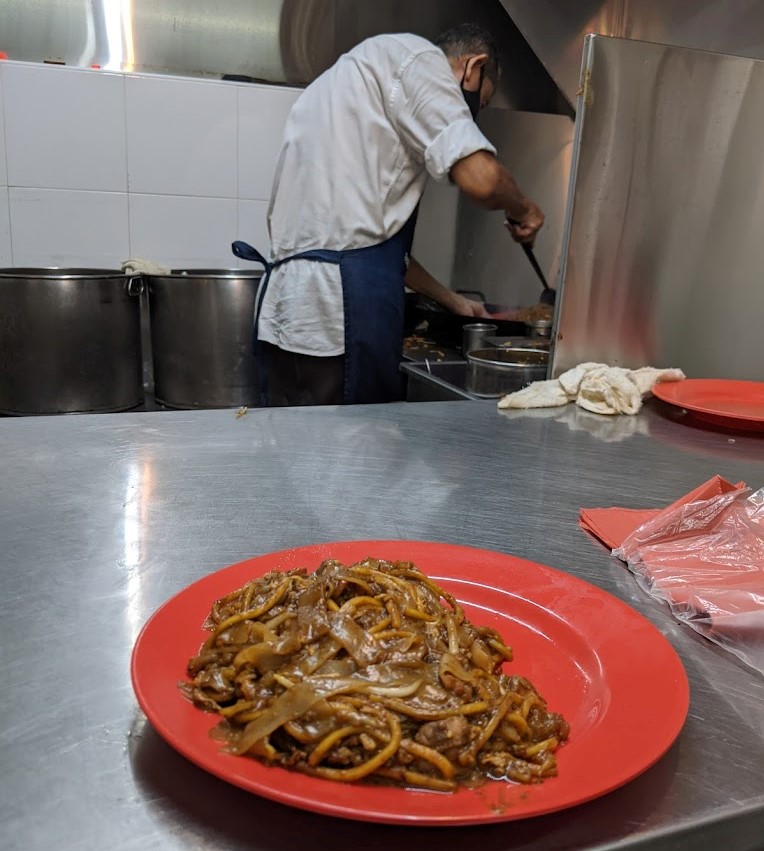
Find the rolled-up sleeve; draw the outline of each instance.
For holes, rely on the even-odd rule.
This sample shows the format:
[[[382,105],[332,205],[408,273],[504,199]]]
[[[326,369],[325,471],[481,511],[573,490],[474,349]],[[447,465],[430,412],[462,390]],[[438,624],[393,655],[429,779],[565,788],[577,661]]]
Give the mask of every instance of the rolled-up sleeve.
[[[417,54],[403,68],[392,93],[390,105],[390,117],[404,142],[424,163],[428,173],[435,180],[446,180],[454,163],[482,149],[495,155],[496,150],[473,120],[447,61],[440,51],[434,50]]]

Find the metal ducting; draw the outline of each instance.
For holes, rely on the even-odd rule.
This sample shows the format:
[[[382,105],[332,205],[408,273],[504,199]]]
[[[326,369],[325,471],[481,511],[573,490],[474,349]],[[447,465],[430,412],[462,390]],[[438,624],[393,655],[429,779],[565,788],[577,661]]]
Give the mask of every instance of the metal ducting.
[[[482,24],[494,34],[506,68],[496,102],[497,106],[529,111],[571,114],[569,105],[497,0],[383,0],[373,3],[360,3],[355,0],[131,0],[0,0],[0,49],[15,61],[52,62],[83,67],[97,65],[106,70],[139,71],[214,78],[228,77],[279,84],[302,85],[309,83],[346,51],[366,37],[385,32],[408,31],[432,38],[444,29],[467,20]]]
[[[557,85],[571,104],[575,104],[579,81],[584,37],[590,33],[742,56],[755,59],[764,58],[764,3],[756,0],[610,0],[501,0],[501,4]]]

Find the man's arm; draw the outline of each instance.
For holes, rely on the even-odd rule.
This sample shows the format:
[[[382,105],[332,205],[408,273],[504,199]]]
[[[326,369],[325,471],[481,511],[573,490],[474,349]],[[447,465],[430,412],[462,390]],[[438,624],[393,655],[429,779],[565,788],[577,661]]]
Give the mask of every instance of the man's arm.
[[[463,193],[481,207],[493,210],[504,210],[507,219],[516,224],[507,224],[511,234],[519,242],[532,242],[544,222],[544,216],[539,207],[523,194],[511,174],[498,160],[495,156],[487,151],[477,151],[460,160],[451,168],[450,177]]]
[[[486,311],[482,303],[467,298],[449,289],[436,280],[424,267],[411,256],[409,263],[405,281],[407,287],[433,300],[455,314],[480,318],[487,318],[491,315]]]

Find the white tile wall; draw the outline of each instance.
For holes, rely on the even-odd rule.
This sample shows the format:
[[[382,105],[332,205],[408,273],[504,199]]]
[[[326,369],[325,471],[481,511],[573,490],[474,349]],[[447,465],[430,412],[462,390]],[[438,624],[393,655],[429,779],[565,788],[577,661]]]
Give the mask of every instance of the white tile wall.
[[[9,207],[8,191],[7,187],[0,186],[0,267],[7,267],[13,265],[12,257],[10,228]]]
[[[103,268],[119,268],[121,262],[129,256],[127,194],[117,193],[10,187],[10,212],[14,266],[85,266]]]
[[[231,199],[197,198],[166,195],[151,195],[131,194],[129,199],[130,217],[130,248],[132,257],[142,257],[173,268],[237,268],[236,258],[230,248],[237,234],[237,202]]]
[[[126,191],[124,81],[121,75],[92,71],[8,62],[3,68],[3,78],[8,184],[14,186],[67,189]]]
[[[126,79],[127,149],[130,192],[237,198],[237,134],[236,87],[202,80],[133,76]]]
[[[238,205],[238,218],[237,239],[245,241],[251,245],[267,258],[269,253],[269,239],[267,227],[267,213],[269,202],[260,200],[239,200]],[[238,265],[242,268],[260,268],[248,261],[240,260]]]
[[[6,154],[4,123],[4,111],[3,78],[3,72],[2,63],[0,63],[0,186],[7,185]]]
[[[239,86],[238,91],[239,129],[238,137],[239,159],[239,170],[238,193],[240,199],[270,199],[274,171],[279,153],[284,125],[289,111],[301,92],[291,89],[270,88],[259,86]]]
[[[287,115],[300,90],[149,75],[129,75],[10,61],[0,63],[0,265],[117,266],[128,257],[141,257],[171,266],[234,268],[251,266],[232,256],[230,242],[240,237],[268,253],[266,214],[276,160]]]

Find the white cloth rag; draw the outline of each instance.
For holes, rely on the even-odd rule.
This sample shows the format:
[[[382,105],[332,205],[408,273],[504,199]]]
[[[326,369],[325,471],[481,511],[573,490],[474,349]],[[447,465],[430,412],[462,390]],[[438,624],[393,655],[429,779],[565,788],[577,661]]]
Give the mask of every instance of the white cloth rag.
[[[643,399],[658,382],[683,380],[686,375],[679,369],[663,369],[645,367],[635,370],[589,362],[579,365],[560,375],[558,379],[534,382],[520,390],[505,396],[498,403],[499,409],[525,409],[563,406],[571,402],[588,411],[599,414],[635,414],[640,410]]]
[[[121,265],[122,270],[129,274],[160,275],[167,275],[172,271],[168,268],[143,258],[138,257],[125,260]]]

